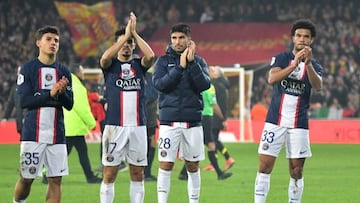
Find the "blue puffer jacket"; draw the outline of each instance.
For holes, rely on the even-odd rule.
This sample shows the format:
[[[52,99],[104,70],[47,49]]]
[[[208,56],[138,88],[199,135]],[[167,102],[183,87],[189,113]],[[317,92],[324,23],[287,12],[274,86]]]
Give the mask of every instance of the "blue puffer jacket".
[[[210,87],[210,79],[207,64],[204,59],[197,55],[195,56],[195,60],[187,64],[187,67],[184,69],[180,67],[180,54],[174,51],[171,46],[167,47],[166,55],[161,56],[156,63],[153,75],[153,81],[154,85],[159,91],[159,109],[160,123],[175,122],[197,122],[202,120],[202,111],[203,107],[202,96],[202,92]]]

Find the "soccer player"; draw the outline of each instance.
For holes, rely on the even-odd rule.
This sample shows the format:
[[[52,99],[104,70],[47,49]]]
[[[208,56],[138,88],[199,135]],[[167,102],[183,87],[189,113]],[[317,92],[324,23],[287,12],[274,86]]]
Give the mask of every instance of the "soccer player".
[[[315,26],[311,21],[304,19],[300,19],[293,24],[291,31],[292,41],[294,45],[292,51],[280,53],[271,59],[271,68],[269,72],[268,79],[269,84],[273,85],[272,99],[270,104],[258,149],[259,157],[259,166],[255,182],[254,203],[264,203],[270,188],[270,175],[274,166],[277,157],[283,145],[286,147],[286,156],[289,162],[289,167],[290,179],[288,189],[288,202],[297,203],[301,201],[304,186],[303,169],[306,158],[312,155],[310,147],[309,137],[308,112],[311,89],[319,90],[322,86],[322,76],[323,68],[317,61],[313,59],[311,46],[316,36],[316,30]]]
[[[104,52],[100,60],[100,65],[103,71],[104,75],[106,90],[105,96],[108,106],[106,111],[105,126],[103,137],[103,149],[102,162],[104,166],[103,171],[103,179],[100,190],[100,199],[101,203],[108,203],[113,202],[114,196],[114,183],[118,172],[119,166],[122,161],[126,160],[129,165],[130,175],[130,201],[133,203],[139,203],[144,201],[144,168],[147,164],[147,139],[145,109],[145,73],[152,65],[155,57],[154,53],[147,43],[140,37],[136,31],[136,15],[131,11],[129,20],[126,27],[119,30],[115,33],[116,42]],[[144,55],[142,58],[134,58],[133,53],[136,43]]]
[[[24,111],[24,121],[21,135],[20,154],[20,177],[17,182],[15,188],[13,202],[16,203],[24,202],[30,193],[32,183],[36,176],[41,176],[43,165],[47,169],[48,187],[46,197],[46,202],[61,202],[61,186],[62,176],[68,175],[68,167],[64,125],[63,107],[68,110],[72,110],[73,102],[72,81],[68,68],[56,61],[56,55],[59,49],[59,37],[60,33],[58,28],[54,26],[46,26],[37,30],[36,35],[36,45],[39,49],[39,53],[38,57],[24,64],[21,69],[17,82],[17,88],[21,106]]]
[[[160,122],[158,152],[159,166],[157,187],[158,199],[159,203],[167,202],[169,191],[170,193],[170,177],[179,149],[179,157],[185,160],[188,174],[188,193],[189,201],[194,203],[199,201],[201,181],[200,178],[199,161],[205,158],[204,154],[203,133],[201,122],[203,105],[201,93],[210,87],[210,78],[208,72],[208,67],[204,59],[195,54],[196,48],[196,43],[191,39],[190,27],[186,24],[176,24],[171,28],[170,33],[171,43],[168,47],[165,55],[161,56],[156,63],[153,78],[154,85],[159,91],[159,118]]]

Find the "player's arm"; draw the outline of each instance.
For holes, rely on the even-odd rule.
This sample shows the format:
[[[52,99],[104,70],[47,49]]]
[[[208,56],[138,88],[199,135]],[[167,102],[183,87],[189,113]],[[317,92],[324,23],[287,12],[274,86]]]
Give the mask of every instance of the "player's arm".
[[[190,75],[192,82],[192,84],[198,92],[201,92],[206,90],[210,88],[210,78],[209,73],[208,66],[204,59],[200,58],[201,57],[195,57],[197,58],[190,62],[188,62],[188,66],[190,70]]]
[[[176,87],[179,83],[181,80],[184,69],[174,63],[169,63],[166,55],[159,58],[156,63],[155,66],[152,80],[155,87],[158,91],[166,93],[169,92],[176,88]],[[174,66],[168,69],[168,65],[174,65]]]
[[[320,90],[322,87],[322,78],[315,70],[312,64],[313,63],[308,63],[310,64],[305,67],[307,67],[306,72],[307,70],[307,75],[309,79],[309,81],[313,89],[314,88],[316,90]]]
[[[18,76],[17,83],[17,89],[19,97],[19,101],[21,108],[34,109],[34,108],[43,107],[53,107],[57,106],[59,102],[54,99],[51,95],[51,91],[49,90],[44,90],[34,89],[32,82],[32,74],[30,73],[31,69],[30,67],[24,66],[21,70]],[[55,89],[54,92],[56,92]]]
[[[125,30],[125,34],[120,36],[118,40],[110,47],[104,52],[100,60],[100,66],[102,69],[106,69],[107,68],[111,65],[112,61],[112,58],[116,57],[119,51],[126,41],[130,39],[131,37],[130,27],[131,21],[129,20]]]
[[[146,41],[142,39],[142,38],[136,31],[136,17],[134,13],[132,11],[130,14],[131,27],[130,25],[131,34],[135,40],[137,45],[140,49],[144,55],[141,60],[141,65],[148,68],[152,66],[154,62],[155,56],[155,55],[153,51],[150,46],[146,43]]]

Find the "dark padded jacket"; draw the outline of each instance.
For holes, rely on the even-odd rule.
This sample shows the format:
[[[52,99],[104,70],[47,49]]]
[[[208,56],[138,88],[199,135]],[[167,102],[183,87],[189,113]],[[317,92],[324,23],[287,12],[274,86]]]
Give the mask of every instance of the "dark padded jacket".
[[[210,87],[210,79],[208,71],[208,66],[205,60],[196,54],[194,61],[187,63],[187,66],[184,70],[180,65],[180,54],[174,51],[171,46],[168,46],[166,53],[157,60],[153,76],[153,81],[154,85],[159,91],[159,112],[160,124],[171,122],[197,122],[202,120],[202,111],[203,107],[202,96],[202,92]]]

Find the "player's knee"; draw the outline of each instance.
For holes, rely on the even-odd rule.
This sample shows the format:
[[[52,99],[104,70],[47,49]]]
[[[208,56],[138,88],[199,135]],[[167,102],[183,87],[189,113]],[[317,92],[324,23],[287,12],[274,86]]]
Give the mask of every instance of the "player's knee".
[[[189,172],[194,173],[192,172],[197,172],[198,170],[199,165],[198,163],[200,162],[186,162],[186,167]]]
[[[160,162],[159,166],[160,164],[160,169],[167,171],[171,171],[173,169],[174,163],[172,162]]]
[[[29,186],[33,183],[34,179],[30,179],[21,177],[21,179],[20,180],[23,185]]]
[[[290,176],[295,179],[301,179],[302,177],[303,168],[300,166],[296,166],[290,169]]]
[[[49,177],[47,178],[50,186],[52,184],[55,185],[61,185],[62,177],[60,176],[56,177]]]

